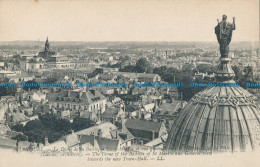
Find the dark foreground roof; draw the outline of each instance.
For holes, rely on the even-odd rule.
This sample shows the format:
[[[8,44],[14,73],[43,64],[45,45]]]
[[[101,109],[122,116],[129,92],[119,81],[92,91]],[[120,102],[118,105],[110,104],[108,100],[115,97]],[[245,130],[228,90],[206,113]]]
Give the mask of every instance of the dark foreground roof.
[[[136,119],[128,119],[125,126],[126,126],[126,128],[134,129],[138,130],[149,131],[159,132],[159,131],[161,127],[162,123],[156,122],[152,122]]]

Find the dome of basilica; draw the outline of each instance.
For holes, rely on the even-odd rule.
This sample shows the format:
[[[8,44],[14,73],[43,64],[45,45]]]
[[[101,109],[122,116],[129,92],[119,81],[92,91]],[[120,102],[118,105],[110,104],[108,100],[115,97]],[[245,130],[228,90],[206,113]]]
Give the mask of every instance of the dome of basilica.
[[[169,132],[165,147],[166,150],[171,150],[179,154],[188,152],[192,153],[201,152],[208,152],[212,153],[225,152],[232,152],[230,153],[256,150],[259,146],[260,142],[260,111],[255,102],[255,97],[246,90],[236,85],[233,79],[235,75],[230,64],[231,59],[228,58],[229,44],[232,36],[232,32],[235,28],[235,24],[234,22],[224,29],[226,32],[221,31],[225,22],[224,18],[215,29],[216,34],[220,45],[221,61],[216,74],[216,83],[222,83],[222,86],[208,87],[191,98],[187,105],[182,109],[177,117],[174,121],[171,129]]]
[[[254,150],[259,144],[259,139],[258,135],[260,128],[260,112],[254,102],[254,96],[241,87],[210,87],[197,94],[192,98],[181,112],[174,122],[171,130],[170,130],[166,144],[166,149],[170,150],[174,150],[180,153],[184,151],[199,152],[209,151],[210,152],[237,152],[250,150]]]

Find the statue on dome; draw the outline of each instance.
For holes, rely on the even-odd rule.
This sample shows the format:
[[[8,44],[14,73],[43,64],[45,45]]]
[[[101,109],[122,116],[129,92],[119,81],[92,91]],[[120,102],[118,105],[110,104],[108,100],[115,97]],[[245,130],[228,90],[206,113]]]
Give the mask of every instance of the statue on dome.
[[[218,42],[220,45],[220,49],[221,57],[224,58],[228,57],[229,49],[229,43],[231,42],[232,36],[232,31],[235,30],[235,17],[233,17],[233,23],[228,23],[227,20],[227,16],[225,15],[222,16],[222,20],[220,23],[218,19],[217,18],[218,24],[215,28],[215,33],[217,37]]]

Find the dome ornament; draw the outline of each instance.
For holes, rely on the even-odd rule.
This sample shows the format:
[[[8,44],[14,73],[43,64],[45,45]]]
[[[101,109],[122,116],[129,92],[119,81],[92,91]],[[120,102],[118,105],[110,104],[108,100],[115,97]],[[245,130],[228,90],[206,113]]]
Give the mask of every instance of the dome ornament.
[[[208,105],[211,109],[212,108],[218,104],[219,98],[218,99],[217,95],[212,96],[211,99],[210,97],[208,101]]]
[[[235,109],[239,104],[239,100],[237,98],[230,94],[227,100],[227,102],[233,106]]]

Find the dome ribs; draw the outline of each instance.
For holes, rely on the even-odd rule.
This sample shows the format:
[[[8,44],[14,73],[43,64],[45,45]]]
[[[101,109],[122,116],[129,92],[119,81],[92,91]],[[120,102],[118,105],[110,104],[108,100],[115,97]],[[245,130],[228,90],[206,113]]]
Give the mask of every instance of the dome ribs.
[[[255,144],[259,149],[259,144],[257,142],[258,139],[259,141],[260,137],[260,120],[259,115],[260,115],[258,111],[260,110],[258,110],[254,107],[253,106],[249,106],[249,109],[250,107],[253,113],[257,119],[255,121],[255,125],[254,126],[256,135],[255,136],[255,141],[253,141],[257,144]],[[258,115],[255,113],[258,112]]]
[[[192,97],[192,98],[180,113],[174,122],[166,143],[166,149],[174,150],[179,154],[184,152],[201,153],[201,151],[216,153],[219,152],[228,152],[233,153],[241,151],[254,150],[258,143],[260,131],[260,112],[257,106],[255,105],[253,96],[245,90],[239,87],[211,87],[205,89],[201,92]]]
[[[241,106],[241,107],[243,111],[244,116],[247,121],[246,121],[250,137],[251,145],[252,145],[252,149],[254,150],[256,146],[257,136],[259,125],[258,126],[258,121],[257,117],[255,117],[254,111],[249,109],[251,108],[248,106]],[[246,111],[248,112],[245,112]]]
[[[171,135],[167,140],[168,140],[170,141],[166,143],[172,143],[172,141],[174,141],[176,133],[178,133],[177,129],[179,128],[180,130],[180,128],[179,124],[181,124],[185,118],[185,117],[189,116],[185,114],[187,109],[189,109],[188,105],[189,106],[192,104],[187,104],[187,105],[181,113],[180,111],[180,119],[174,121],[173,124],[172,128],[170,133],[172,133],[172,137]],[[166,146],[169,148],[172,146],[170,145]]]
[[[187,137],[186,135],[187,139],[186,148],[184,149],[194,151],[195,147],[194,145],[196,140],[196,134],[197,136],[196,132],[197,128],[195,127],[197,127],[199,122],[197,118],[200,118],[202,116],[202,112],[200,111],[204,111],[204,110],[206,106],[207,105],[200,105],[200,107],[196,109],[198,110],[195,113],[194,111],[193,117],[190,119],[188,124],[186,128],[186,131],[190,133],[189,134]]]
[[[239,89],[235,89],[234,87],[230,87],[230,88],[235,96],[243,96],[243,94],[240,90],[239,92]]]
[[[198,123],[196,131],[196,135],[194,143],[194,146],[192,146],[196,149],[201,150],[203,149],[203,144],[205,143],[204,140],[205,139],[204,134],[206,132],[205,129],[207,128],[207,124],[210,111],[210,109],[206,104],[203,110],[203,113],[202,113]]]
[[[173,135],[169,136],[168,137],[166,144],[166,149],[173,149],[174,144],[173,146],[172,142],[177,140],[173,140],[176,138],[176,134],[179,132],[176,130],[180,129],[180,128],[179,124],[183,123],[183,120],[189,115],[185,113],[188,111],[186,110],[190,109],[190,106],[194,104],[191,103],[188,103],[180,113],[178,117],[180,119],[175,119],[175,121],[174,121],[171,129],[170,132]],[[197,104],[194,108],[195,111],[196,107],[197,106],[198,106]]]
[[[250,106],[250,108],[253,112],[258,121],[259,124],[260,122],[260,114],[259,110],[257,110],[254,106]],[[260,132],[260,126],[259,128],[260,125],[258,127]]]
[[[213,148],[215,152],[221,152],[229,150],[231,150],[231,135],[229,119],[230,119],[229,116],[228,107],[226,106],[218,106],[217,111],[216,109],[215,125],[214,142],[215,140],[214,148]]]
[[[203,139],[202,147],[208,151],[209,149],[212,153],[213,149],[212,150],[213,146],[214,130],[215,121],[216,109],[216,107],[215,107],[208,111],[209,113],[205,127],[204,133],[203,136],[204,134],[202,141]]]
[[[234,151],[234,137],[233,136],[234,134],[233,129],[234,131],[233,127],[234,128],[233,122],[232,124],[233,120],[232,119],[231,108],[233,107],[228,107],[229,113],[229,117],[230,129],[230,133],[231,137],[230,135],[231,139],[231,149],[233,153]]]
[[[254,147],[251,139],[250,131],[247,123],[246,118],[244,114],[244,112],[241,107],[238,107],[237,109],[239,118],[242,132],[241,134],[242,138],[242,142],[244,146],[244,151],[248,151],[250,147],[253,151]]]
[[[235,152],[240,151],[241,145],[240,143],[241,139],[241,127],[238,117],[237,113],[235,109],[236,108],[230,107],[229,108],[230,114],[230,118],[232,138],[232,152]]]
[[[188,114],[189,116],[184,118],[182,124],[185,123],[185,125],[180,127],[179,129],[179,133],[182,135],[177,134],[176,138],[178,142],[177,143],[179,144],[176,144],[178,152],[179,153],[183,153],[178,151],[180,150],[181,152],[182,151],[184,150],[181,150],[180,149],[182,138],[186,128],[193,115],[193,114],[198,112],[199,108],[203,107],[202,106],[197,104],[193,111]],[[191,135],[192,137],[192,133],[191,131]]]

